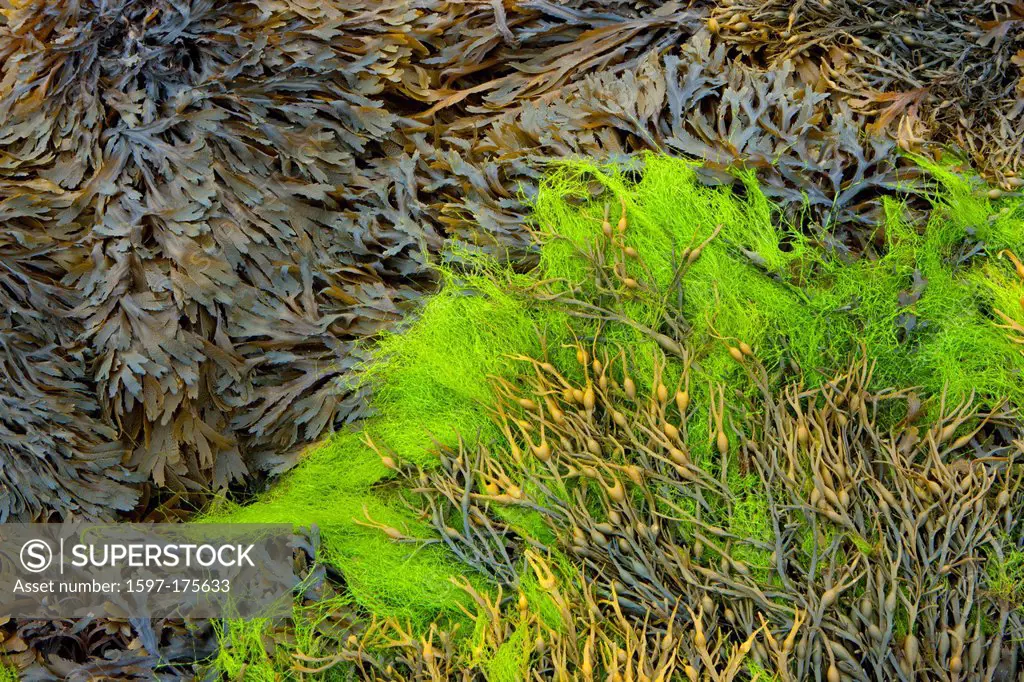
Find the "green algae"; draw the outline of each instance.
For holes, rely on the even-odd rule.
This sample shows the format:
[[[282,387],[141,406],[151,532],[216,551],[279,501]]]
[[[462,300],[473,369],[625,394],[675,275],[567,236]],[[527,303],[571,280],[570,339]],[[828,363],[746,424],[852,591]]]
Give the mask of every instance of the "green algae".
[[[1000,557],[990,556],[984,565],[988,578],[988,589],[1000,598],[1012,604],[1017,608],[1024,606],[1024,551],[1013,550]]]
[[[326,622],[330,613],[349,608],[350,600],[346,597],[335,597],[314,605],[297,609],[292,620],[288,638],[284,641],[273,636],[275,623],[268,619],[257,618],[248,620],[237,619],[215,622],[215,630],[221,647],[211,665],[225,679],[249,682],[279,682],[286,679],[298,679],[293,654],[300,653],[306,657],[328,659],[337,651],[334,641],[321,635],[320,626]],[[349,679],[344,666],[336,666],[314,675],[303,675],[301,679],[314,679],[330,682]]]
[[[936,179],[930,216],[924,225],[910,224],[902,201],[884,197],[883,252],[877,259],[848,262],[807,240],[775,212],[751,175],[743,175],[743,197],[727,189],[700,186],[692,162],[650,155],[636,184],[630,184],[631,170],[580,161],[562,165],[543,184],[537,204],[537,223],[554,237],[542,249],[541,266],[544,276],[588,283],[584,253],[600,240],[600,215],[604,204],[624,199],[630,218],[624,241],[638,251],[644,264],[629,273],[655,286],[633,303],[636,319],[653,326],[671,300],[681,301],[681,309],[692,330],[686,345],[697,352],[698,372],[710,382],[732,385],[743,384],[744,370],[728,355],[728,344],[749,343],[768,369],[798,368],[811,386],[843,367],[863,346],[875,364],[877,386],[920,386],[931,396],[947,390],[951,401],[965,400],[972,392],[991,402],[1009,398],[1019,404],[1024,397],[1019,350],[995,324],[994,307],[1024,322],[1020,296],[1024,289],[1009,260],[994,257],[1004,249],[1019,251],[1024,247],[1024,212],[1018,199],[1004,200],[1001,211],[969,181],[933,163],[925,166]],[[717,225],[722,229],[675,284],[681,254],[709,237]],[[616,197],[578,205],[596,182],[609,189]]]
[[[494,651],[485,667],[489,682],[518,682],[529,678],[528,668],[533,644],[528,627],[521,626],[516,629],[511,636]]]
[[[448,577],[460,572],[460,567],[438,548],[426,547],[413,552],[409,545],[396,544],[378,529],[362,525],[369,520],[396,528],[412,537],[429,537],[427,528],[402,509],[386,491],[377,491],[374,486],[391,472],[380,464],[380,457],[362,443],[362,434],[344,432],[310,454],[293,474],[285,477],[266,498],[246,507],[220,511],[210,520],[243,523],[290,523],[297,526],[318,525],[324,538],[321,559],[335,566],[345,574],[347,586],[354,600],[373,613],[425,625],[442,614],[460,615],[459,604],[464,602],[461,591],[449,582]],[[350,466],[354,477],[338,476]]]
[[[228,679],[239,680],[243,679],[247,682],[276,682],[279,678],[277,670],[290,668],[288,661],[274,659],[267,651],[263,636],[268,624],[267,619],[233,619],[226,622],[216,624],[220,649],[211,665]]]
[[[530,284],[531,280],[478,258],[472,261],[473,268],[457,275],[441,270],[444,282],[440,293],[426,306],[420,318],[403,333],[387,335],[377,344],[376,354],[380,361],[369,366],[363,380],[375,386],[373,407],[380,417],[373,422],[373,435],[400,458],[423,464],[429,463],[437,444],[455,446],[457,434],[472,441],[493,433],[486,409],[493,403],[489,376],[511,377],[521,370],[521,364],[511,359],[512,354],[535,355],[540,351],[534,314],[515,289]]]

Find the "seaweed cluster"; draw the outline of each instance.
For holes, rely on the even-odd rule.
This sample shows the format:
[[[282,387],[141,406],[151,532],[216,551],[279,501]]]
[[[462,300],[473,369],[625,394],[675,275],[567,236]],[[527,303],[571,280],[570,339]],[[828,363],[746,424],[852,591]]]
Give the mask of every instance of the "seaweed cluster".
[[[708,26],[737,52],[776,69],[788,61],[815,90],[836,92],[857,112],[867,115],[869,131],[889,130],[904,151],[916,150],[930,140],[955,145],[977,166],[1009,192],[1024,184],[1021,178],[1022,149],[1019,134],[1024,106],[1024,54],[1020,30],[1024,15],[1019,3],[1006,1],[971,4],[949,1],[930,2],[920,6],[885,0],[858,2],[843,0],[814,0],[799,2],[750,2],[731,0],[713,8]]]
[[[1005,390],[1022,363],[1019,345],[996,310],[1019,316],[1021,279],[1008,253],[1019,249],[1019,203],[992,206],[986,192],[936,166],[932,216],[916,222],[895,203],[886,207],[884,250],[873,263],[843,262],[786,225],[754,182],[738,192],[701,186],[693,166],[652,156],[639,179],[631,169],[573,163],[550,176],[537,202],[539,269],[522,276],[461,254],[475,267],[456,275],[406,334],[391,337],[374,370],[376,416],[315,453],[267,497],[220,520],[285,519],[323,524],[325,563],[334,569],[341,601],[327,606],[309,597],[297,606],[293,631],[285,627],[269,652],[240,623],[230,625],[214,673],[247,668],[252,678],[462,680],[583,679],[1011,679],[1021,664],[1022,555],[1019,398]],[[989,363],[973,365],[921,349],[944,338],[943,346],[987,344]],[[832,338],[813,323],[825,312],[838,331]],[[954,295],[958,316],[939,303]]]
[[[893,3],[798,2],[790,22],[774,4],[760,9],[725,3],[597,2],[325,2],[155,0],[5,1],[0,18],[0,273],[3,482],[0,518],[107,517],[203,503],[203,494],[292,467],[303,444],[360,416],[365,394],[353,386],[353,371],[366,356],[365,343],[404,317],[435,281],[428,263],[450,236],[481,245],[493,253],[521,255],[532,248],[523,223],[547,162],[573,155],[616,157],[651,148],[706,159],[705,180],[733,184],[732,167],[755,166],[769,194],[819,238],[855,255],[867,250],[880,196],[899,183],[896,145],[930,151],[918,138],[958,144],[1011,189],[1017,185],[1019,98],[1014,82],[1021,23],[1014,4],[991,2],[974,14],[940,3],[928,4],[912,40],[883,58],[876,27],[851,35],[865,11],[904,21]],[[949,21],[959,27],[979,26],[943,42],[930,38]],[[955,105],[926,104],[926,88],[950,93]],[[958,119],[968,100],[993,104],[977,108],[984,120]],[[812,65],[825,52],[841,78]],[[861,40],[846,65],[832,52]],[[781,23],[793,24],[783,49],[775,37]]]
[[[472,650],[468,652],[449,633],[433,629],[421,636],[395,622],[374,621],[357,636],[353,634],[332,655],[317,658],[302,656],[296,670],[302,673],[323,673],[345,664],[360,680],[493,680],[504,682],[526,679],[581,680],[609,679],[659,680],[675,679],[731,681],[742,675],[756,636],[733,648],[717,630],[708,628],[704,615],[690,612],[691,624],[685,628],[639,625],[613,603],[604,614],[594,594],[582,586],[585,575],[570,576],[576,580],[561,586],[543,559],[530,554],[531,564],[537,575],[537,585],[547,591],[552,611],[548,619],[533,610],[522,591],[514,606],[503,607],[502,591],[493,597],[468,588],[476,607]],[[768,636],[764,648],[785,659],[790,640],[779,642]],[[391,650],[393,654],[381,659],[380,650]]]
[[[133,619],[108,615],[101,618],[49,620],[22,619],[0,623],[0,679],[4,682],[29,682],[59,679],[70,680],[164,680],[169,682],[192,678],[196,661],[210,658],[219,648],[213,622],[184,623],[179,619]]]
[[[365,679],[496,678],[491,666],[518,665],[500,674],[508,679],[669,679],[676,668],[690,679],[727,679],[759,669],[779,679],[880,679],[927,678],[1002,679],[1017,669],[1023,625],[1010,579],[1023,535],[1014,510],[1020,501],[1019,426],[1015,412],[998,405],[983,414],[973,396],[954,405],[945,392],[931,395],[935,408],[928,414],[915,390],[878,389],[868,360],[854,360],[846,371],[811,388],[769,373],[751,345],[737,338],[721,339],[729,359],[755,390],[753,397],[737,383],[711,385],[698,409],[690,385],[707,376],[687,347],[688,335],[668,317],[654,329],[594,303],[575,301],[568,309],[638,330],[657,345],[647,386],[633,378],[636,355],[598,333],[586,344],[570,343],[576,367],[547,356],[518,358],[529,366],[518,382],[498,381],[493,417],[500,439],[441,451],[438,465],[408,468],[384,451],[382,458],[424,502],[417,515],[433,524],[438,542],[500,590],[493,601],[466,584],[476,603],[477,626],[461,661],[444,633],[412,638],[395,623],[373,626],[326,662],[353,662]],[[601,225],[610,250],[622,256],[605,263],[598,248],[590,254],[596,289],[619,301],[643,286],[626,270],[628,220]],[[683,248],[679,281],[723,231],[720,225],[707,239]],[[417,541],[397,528],[382,526],[393,540]],[[724,660],[706,649],[708,628]],[[397,658],[387,653],[392,638],[400,643]]]
[[[877,423],[905,393],[869,391],[870,370],[863,361],[816,390],[792,384],[778,394],[769,389],[756,355],[738,349],[737,358],[764,389],[757,404],[729,411],[723,395],[712,410],[714,458],[698,458],[685,379],[673,390],[660,383],[640,389],[611,363],[593,359],[587,383],[574,383],[537,360],[537,378],[497,407],[502,415],[514,410],[519,419],[501,418],[508,439],[504,446],[443,453],[438,468],[411,472],[408,485],[427,498],[425,510],[443,543],[468,565],[511,592],[523,590],[525,561],[556,608],[578,610],[577,619],[591,624],[622,621],[638,636],[668,642],[680,669],[715,670],[708,657],[673,640],[673,628],[693,634],[710,627],[727,650],[740,650],[780,679],[807,679],[824,670],[828,679],[895,679],[922,674],[935,678],[950,670],[971,679],[1017,669],[1017,644],[1024,632],[1016,603],[985,569],[1016,554],[1021,531],[1012,506],[1020,500],[1019,475],[1011,466],[1018,447],[997,431],[1014,425],[1010,412],[979,415],[971,404],[955,405],[927,427],[915,427],[912,414],[899,429],[882,430]],[[588,666],[583,636],[562,644],[559,634],[589,630],[539,622],[527,635],[537,653],[565,646],[577,658],[569,663],[528,657],[530,669],[545,679],[558,669],[565,680],[626,675],[632,655],[595,656]],[[566,557],[580,574],[545,565],[540,556]],[[587,598],[562,598],[558,578],[586,594]],[[636,668],[654,680],[667,669],[637,661]],[[613,630],[596,638],[610,646],[625,639]]]
[[[198,2],[18,2],[0,29],[3,236],[4,453],[0,517],[27,520],[52,512],[102,519],[134,508],[143,480],[180,494],[222,488],[252,472],[281,470],[291,463],[292,445],[351,415],[360,398],[334,384],[360,359],[354,342],[399,319],[421,270],[426,233],[386,204],[370,210],[356,159],[372,136],[385,135],[398,117],[367,98],[376,88],[358,75],[376,73],[374,65],[359,67],[355,53],[331,41],[335,34],[312,17],[261,3]]]

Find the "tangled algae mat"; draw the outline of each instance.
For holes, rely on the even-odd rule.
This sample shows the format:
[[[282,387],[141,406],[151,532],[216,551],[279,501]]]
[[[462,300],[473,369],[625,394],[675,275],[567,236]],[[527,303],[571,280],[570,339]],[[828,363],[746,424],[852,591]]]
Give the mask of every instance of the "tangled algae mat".
[[[506,361],[505,351],[540,358],[577,338],[593,354],[622,345],[632,371],[652,373],[654,359],[628,336],[642,326],[686,343],[695,408],[708,404],[718,376],[720,413],[745,430],[749,384],[735,397],[718,337],[744,339],[773,378],[772,396],[802,375],[843,376],[859,361],[874,363],[868,390],[911,387],[930,416],[943,392],[966,400],[979,375],[977,409],[999,411],[997,395],[1017,403],[1004,325],[1015,325],[1011,262],[994,247],[1014,239],[985,237],[989,210],[1015,205],[972,203],[968,239],[939,227],[921,242],[919,200],[903,211],[880,200],[918,173],[907,151],[935,161],[951,145],[989,179],[994,200],[1021,187],[1022,13],[1015,0],[970,3],[936,0],[916,9],[895,0],[814,0],[786,3],[587,0],[500,2],[381,1],[0,0],[0,520],[184,518],[226,490],[241,499],[296,462],[301,445],[362,416],[370,386],[388,386],[365,433],[401,467],[435,462],[454,432],[490,443],[502,435],[484,407],[525,391],[523,361]],[[733,169],[757,168],[759,189],[802,235],[731,236],[760,275],[748,280],[775,327],[729,330],[730,301],[709,322],[692,295],[636,305],[643,292],[676,290],[663,279],[673,260],[665,239],[634,249],[660,281],[633,274],[624,309],[599,327],[537,298],[558,292],[538,277],[592,275],[542,233],[543,269],[518,276],[445,246],[452,238],[505,260],[535,249],[523,222],[537,200],[580,189],[569,175],[539,192],[547,162],[570,157],[628,159],[645,149],[704,159],[700,177],[750,194]],[[261,642],[259,623],[227,630],[217,669],[246,678],[271,673],[265,650],[277,641],[281,676],[299,675],[290,653],[337,653],[338,633],[373,614],[449,631],[461,621],[460,657],[473,601],[445,578],[483,560],[430,545],[412,552],[417,570],[405,571],[412,546],[387,542],[374,524],[429,533],[406,506],[404,479],[369,456],[361,434],[340,436],[256,507],[280,518],[324,521],[328,563],[313,568],[309,593],[324,619],[305,619]],[[26,621],[0,623],[0,647],[28,680],[66,675],[182,679],[209,653],[213,624]],[[540,206],[540,216],[561,213],[541,230],[590,235],[607,198],[613,214],[632,179],[624,175],[609,196],[590,196],[591,221],[578,221],[579,200]],[[497,359],[448,361],[440,349],[459,348],[457,313],[511,335],[487,346]],[[448,289],[405,339],[390,336],[379,354],[367,343],[414,312],[440,278]],[[960,305],[978,316],[962,333],[931,334]],[[514,579],[509,567],[472,573],[480,595]],[[440,361],[384,361],[364,382],[351,380],[366,359],[404,354]],[[489,675],[518,675],[521,650],[509,644]],[[691,292],[717,290],[694,279],[717,247],[717,236],[687,272]],[[564,529],[520,513],[514,525],[546,532],[549,548]],[[531,590],[516,539],[508,536],[519,589]],[[864,344],[824,335],[820,312]],[[363,551],[378,551],[387,580],[379,579],[360,558]],[[449,322],[432,342],[423,336],[447,305]],[[306,511],[286,491],[324,493]],[[993,415],[977,437],[1014,431]],[[660,371],[681,376],[683,358],[669,354]],[[857,257],[867,262],[857,277],[837,266]],[[640,213],[630,218],[630,239],[644,234]],[[555,367],[573,378],[571,348]],[[429,264],[444,252],[452,267],[441,274]],[[487,376],[502,376],[512,385],[496,393]],[[447,411],[437,381],[454,388]],[[837,261],[810,257],[823,244]],[[768,271],[785,287],[763,287]],[[692,235],[673,229],[681,250]],[[580,292],[590,305],[616,306]]]
[[[770,680],[1016,679],[1021,660],[1024,547],[1021,530],[1021,345],[1024,327],[1023,207],[1015,198],[993,203],[986,190],[938,165],[924,164],[934,189],[927,221],[912,221],[899,199],[887,199],[875,239],[877,259],[843,260],[784,224],[751,175],[737,192],[700,185],[693,165],[652,155],[639,171],[577,162],[563,164],[541,185],[534,217],[541,264],[524,275],[463,251],[444,273],[445,286],[404,333],[386,338],[365,380],[375,383],[374,417],[318,447],[263,498],[248,506],[219,510],[216,519],[317,524],[323,536],[322,561],[333,571],[297,609],[291,624],[226,622],[213,671],[248,679],[447,679]]]

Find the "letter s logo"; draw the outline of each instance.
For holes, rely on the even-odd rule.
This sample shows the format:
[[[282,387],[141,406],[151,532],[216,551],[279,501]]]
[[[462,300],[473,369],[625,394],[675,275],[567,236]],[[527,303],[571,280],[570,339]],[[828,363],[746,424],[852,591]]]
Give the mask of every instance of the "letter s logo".
[[[28,571],[32,573],[38,573],[47,569],[52,562],[53,557],[52,550],[47,542],[39,539],[35,539],[25,542],[20,553],[20,559],[23,567]]]

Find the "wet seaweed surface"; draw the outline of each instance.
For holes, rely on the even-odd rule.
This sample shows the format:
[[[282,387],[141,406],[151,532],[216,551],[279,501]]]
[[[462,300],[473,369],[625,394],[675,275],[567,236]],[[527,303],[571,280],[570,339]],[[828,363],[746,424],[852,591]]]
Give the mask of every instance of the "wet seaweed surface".
[[[274,2],[90,2],[17,2],[5,10],[0,35],[3,200],[5,447],[3,518],[32,519],[51,512],[103,518],[150,503],[149,486],[167,509],[183,494],[197,494],[291,466],[299,445],[358,415],[362,399],[347,380],[361,356],[361,341],[396,323],[432,278],[426,263],[446,237],[458,236],[501,253],[521,254],[530,243],[521,223],[545,161],[576,154],[606,157],[652,148],[704,159],[710,180],[729,182],[725,170],[739,163],[759,167],[770,194],[797,211],[806,204],[820,237],[860,252],[869,233],[855,226],[878,217],[876,197],[897,185],[897,144],[916,150],[930,140],[958,145],[1011,189],[1017,184],[1019,7],[989,2],[973,13],[940,3],[911,14],[891,3],[799,3],[789,10],[654,3],[351,3],[304,6]],[[878,43],[878,21],[907,23],[912,41],[885,52]],[[26,472],[36,458],[49,463],[45,471]],[[929,38],[948,23],[948,41]]]
[[[1014,364],[1024,325],[1018,294],[1024,13],[1019,3],[773,2],[282,2],[278,0],[0,1],[0,521],[83,519],[182,520],[218,501],[247,502],[294,466],[304,445],[399,401],[370,399],[388,380],[370,368],[439,288],[464,286],[481,253],[522,273],[539,262],[544,284],[497,278],[516,296],[569,317],[539,335],[515,312],[514,366],[486,359],[471,419],[459,393],[429,426],[395,419],[387,438],[345,441],[343,467],[357,467],[333,514],[279,505],[275,519],[343,528],[316,573],[316,625],[244,630],[239,623],[4,622],[0,646],[27,678],[189,678],[215,659],[210,676],[262,679],[262,668],[235,660],[284,659],[280,676],[351,676],[381,679],[647,677],[886,679],[1006,677],[1018,670],[1020,534],[1016,528],[1019,366]],[[782,234],[752,220],[718,230],[714,200],[672,244],[643,230],[665,211],[630,194],[648,175],[645,150],[702,161],[692,172],[703,187],[729,187],[790,227]],[[381,556],[430,555],[435,576],[463,565],[472,578],[434,595],[434,616],[396,617],[391,593],[376,601],[355,549],[383,527],[400,542]],[[615,162],[615,182],[559,165],[553,174],[573,195],[546,213],[554,163],[571,157]],[[963,173],[971,165],[992,185],[963,184],[945,206],[931,201],[933,175]],[[595,235],[567,234],[558,221],[582,205]],[[462,445],[435,427],[448,418]],[[359,513],[369,493],[388,501]]]

